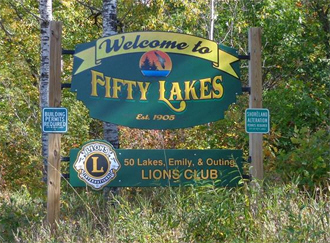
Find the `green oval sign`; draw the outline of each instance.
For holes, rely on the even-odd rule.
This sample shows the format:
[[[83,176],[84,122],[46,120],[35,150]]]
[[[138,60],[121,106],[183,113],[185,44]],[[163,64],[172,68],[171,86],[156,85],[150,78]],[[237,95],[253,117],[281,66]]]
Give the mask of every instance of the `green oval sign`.
[[[222,119],[225,111],[231,103],[236,102],[236,95],[242,92],[241,83],[239,79],[239,59],[236,50],[199,37],[182,34],[163,32],[135,32],[116,35],[99,39],[93,42],[77,45],[75,51],[71,91],[77,92],[77,99],[81,100],[90,111],[90,115],[94,118],[124,126],[146,129],[169,129],[189,127]]]

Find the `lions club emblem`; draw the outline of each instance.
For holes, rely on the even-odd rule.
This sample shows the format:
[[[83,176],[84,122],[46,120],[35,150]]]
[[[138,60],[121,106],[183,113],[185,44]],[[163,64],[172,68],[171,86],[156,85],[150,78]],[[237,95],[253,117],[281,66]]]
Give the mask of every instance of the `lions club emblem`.
[[[74,169],[78,172],[79,179],[83,181],[94,189],[99,190],[110,183],[116,176],[121,166],[114,149],[111,144],[105,141],[93,141],[84,145],[78,153],[76,160],[73,165]]]

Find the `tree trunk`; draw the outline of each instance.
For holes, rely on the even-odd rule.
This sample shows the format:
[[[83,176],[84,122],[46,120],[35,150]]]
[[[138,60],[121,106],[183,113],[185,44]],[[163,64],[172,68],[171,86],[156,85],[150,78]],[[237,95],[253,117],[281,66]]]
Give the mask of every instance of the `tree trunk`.
[[[109,36],[117,34],[117,0],[103,0],[103,10],[102,14],[103,20],[103,37]]]
[[[50,41],[50,33],[49,26],[52,19],[52,0],[39,0],[39,7],[41,22],[40,20],[41,32],[41,46],[40,77],[39,88],[40,102],[40,106],[41,110],[44,108],[49,106],[49,99],[48,95],[49,91],[49,64],[50,44],[49,39]],[[44,180],[47,181],[47,169],[48,147],[48,135],[43,132],[41,137],[42,143],[42,154],[44,166]]]
[[[117,34],[117,0],[103,0],[103,9],[102,13],[103,21],[103,37],[109,36],[112,35]],[[103,125],[104,139],[110,142],[114,147],[115,148],[119,148],[118,128],[117,125],[110,123],[105,122]]]
[[[103,9],[102,13],[103,21],[103,37],[109,36],[117,34],[117,0],[103,0]],[[112,144],[114,148],[119,148],[118,126],[114,124],[106,122],[104,122],[103,125],[103,133],[104,139]],[[109,191],[110,193],[109,187],[105,187],[103,191],[103,193],[104,197],[109,199]],[[111,190],[113,194],[117,194],[118,192],[118,188],[112,188],[112,190]]]
[[[210,0],[210,8],[211,12],[210,16],[211,14],[210,21],[209,37],[210,40],[212,40],[214,39],[214,0]]]

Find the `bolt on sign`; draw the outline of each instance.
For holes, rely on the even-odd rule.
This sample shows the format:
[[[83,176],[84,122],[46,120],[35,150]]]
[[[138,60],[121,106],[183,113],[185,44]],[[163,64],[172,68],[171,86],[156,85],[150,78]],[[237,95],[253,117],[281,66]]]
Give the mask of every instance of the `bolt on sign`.
[[[75,51],[71,91],[77,92],[77,99],[81,100],[89,110],[91,117],[104,121],[125,126],[146,129],[171,129],[189,127],[222,119],[229,105],[236,101],[236,95],[242,93],[239,68],[239,58],[236,50],[231,48],[220,45],[213,41],[190,35],[166,32],[132,32],[105,37],[92,42],[77,45]]]
[[[106,186],[117,187],[143,187],[166,186],[173,186],[197,184],[212,184],[216,186],[236,186],[242,178],[242,150],[134,150],[114,149],[111,144],[106,141],[100,140],[93,140],[86,143],[79,149],[72,149],[70,152],[70,185],[77,187],[84,187],[87,185],[98,191]]]

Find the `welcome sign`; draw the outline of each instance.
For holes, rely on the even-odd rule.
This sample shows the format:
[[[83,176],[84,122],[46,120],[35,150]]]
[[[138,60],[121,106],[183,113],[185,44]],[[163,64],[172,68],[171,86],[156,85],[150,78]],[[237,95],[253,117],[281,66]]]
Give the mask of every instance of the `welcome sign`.
[[[222,119],[229,105],[236,101],[236,95],[242,93],[241,83],[239,79],[239,58],[236,50],[199,37],[182,34],[166,32],[136,32],[116,35],[99,39],[93,42],[77,45],[75,51],[71,91],[77,92],[77,99],[81,100],[89,110],[91,116],[97,119],[129,127],[148,129],[169,129],[189,127]]]

